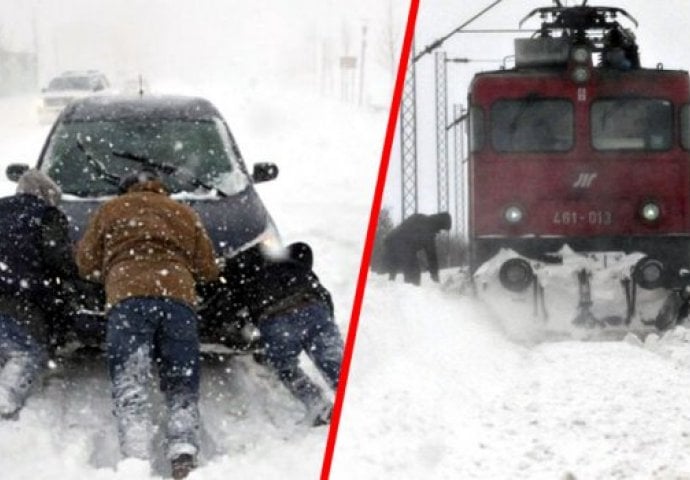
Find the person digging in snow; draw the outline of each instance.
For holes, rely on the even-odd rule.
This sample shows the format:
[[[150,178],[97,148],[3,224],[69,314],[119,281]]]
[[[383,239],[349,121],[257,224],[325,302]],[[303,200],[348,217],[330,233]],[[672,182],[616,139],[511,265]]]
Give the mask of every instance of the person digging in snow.
[[[81,276],[104,283],[107,300],[107,356],[121,451],[124,457],[148,458],[152,429],[149,409],[148,388],[152,359],[155,355],[168,414],[167,429],[167,457],[171,460],[173,478],[184,478],[194,468],[199,448],[199,342],[195,309],[197,281],[208,282],[218,278],[213,246],[197,214],[189,207],[171,199],[165,186],[152,172],[144,171],[123,178],[120,185],[120,196],[105,203],[91,218],[77,249],[77,262]]]
[[[421,280],[421,270],[417,253],[421,251],[425,252],[431,278],[434,282],[439,282],[439,273],[438,258],[435,240],[436,235],[442,230],[449,230],[451,226],[451,215],[445,211],[434,215],[413,214],[396,227],[390,231],[384,240],[384,268],[389,274],[389,279],[394,280],[398,272],[402,271],[405,282],[420,286]]]
[[[40,374],[47,359],[46,347],[52,322],[59,321],[61,300],[55,294],[64,280],[73,279],[77,274],[68,233],[68,222],[65,216],[57,207],[61,197],[61,189],[46,175],[34,169],[27,171],[19,178],[15,195],[0,199],[0,231],[4,232],[0,247],[0,418],[16,418],[30,392],[32,385]]]
[[[277,373],[278,378],[297,399],[303,403],[307,410],[307,421],[315,426],[329,424],[333,404],[325,396],[321,388],[309,378],[299,365],[299,355],[304,351],[313,362],[330,387],[337,389],[343,352],[343,341],[333,318],[333,303],[329,293],[312,270],[313,260],[311,247],[304,243],[293,243],[280,255],[276,256],[263,251],[262,247],[256,246],[238,254],[228,261],[226,268],[228,285],[238,313],[250,318],[260,331],[260,353],[255,356],[258,361]]]

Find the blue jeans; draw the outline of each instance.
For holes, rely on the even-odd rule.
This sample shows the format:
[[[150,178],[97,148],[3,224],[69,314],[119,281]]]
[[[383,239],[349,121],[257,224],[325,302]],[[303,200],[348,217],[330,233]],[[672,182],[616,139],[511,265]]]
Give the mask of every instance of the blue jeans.
[[[281,382],[309,409],[317,408],[324,402],[321,390],[305,373],[299,366],[299,355],[303,351],[307,354],[327,382],[333,389],[337,388],[343,352],[343,342],[337,327],[330,315],[329,309],[320,302],[313,302],[302,306],[287,310],[259,322],[263,356],[263,362],[276,371]]]
[[[161,388],[168,409],[167,438],[168,443],[167,456],[172,458],[182,453],[197,454],[199,444],[199,343],[196,313],[184,303],[164,298],[129,298],[116,304],[109,312],[106,337],[109,370],[112,382],[113,396],[121,448],[123,455],[147,459],[152,429],[150,418],[148,393],[151,376],[151,363],[154,355],[158,364]]]
[[[13,317],[5,314],[0,314],[0,417],[11,417],[22,407],[28,396],[32,385],[43,368],[47,355],[43,346],[38,343]]]

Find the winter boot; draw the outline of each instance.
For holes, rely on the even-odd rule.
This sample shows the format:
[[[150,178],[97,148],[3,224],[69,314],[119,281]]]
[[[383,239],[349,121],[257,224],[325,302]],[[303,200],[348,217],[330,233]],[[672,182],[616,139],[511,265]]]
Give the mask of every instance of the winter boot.
[[[193,455],[189,454],[181,454],[171,459],[172,473],[172,478],[176,480],[182,479],[186,478],[189,474],[195,467],[195,460]]]
[[[16,397],[12,391],[4,386],[0,385],[0,418],[7,420],[16,420],[18,417],[18,413],[22,405],[16,400]]]
[[[324,426],[329,425],[331,420],[333,405],[327,402],[318,411],[314,412],[310,415],[313,419],[311,424],[315,427]]]
[[[127,418],[117,417],[117,424],[119,437],[120,449],[122,456],[126,458],[135,458],[147,461],[150,457],[151,444],[153,435],[153,426],[150,419],[145,416],[135,418],[131,417]]]
[[[40,359],[37,354],[35,359],[31,354],[22,352],[18,353],[15,352],[5,364],[0,372],[0,417],[4,419],[16,419],[19,411],[26,400],[38,374]]]

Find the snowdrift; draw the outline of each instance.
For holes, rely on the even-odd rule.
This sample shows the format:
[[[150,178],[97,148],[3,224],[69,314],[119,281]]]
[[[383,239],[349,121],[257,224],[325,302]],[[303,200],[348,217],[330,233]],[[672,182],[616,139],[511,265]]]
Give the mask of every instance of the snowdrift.
[[[690,478],[690,416],[684,404],[690,389],[690,333],[681,327],[663,336],[648,336],[645,341],[631,334],[625,341],[516,342],[509,339],[499,322],[486,305],[455,291],[445,291],[425,278],[421,289],[391,281],[373,274],[368,284],[332,469],[332,479],[369,478],[557,479],[667,479]],[[446,284],[452,275],[444,271]]]

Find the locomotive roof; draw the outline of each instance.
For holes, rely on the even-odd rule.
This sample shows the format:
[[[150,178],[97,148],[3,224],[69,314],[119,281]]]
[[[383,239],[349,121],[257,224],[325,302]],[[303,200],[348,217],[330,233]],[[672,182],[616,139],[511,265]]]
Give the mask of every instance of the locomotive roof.
[[[474,77],[487,76],[496,76],[525,75],[523,76],[542,74],[562,74],[566,69],[560,67],[519,68],[503,69],[488,71],[477,72]],[[629,71],[624,71],[607,68],[596,68],[592,69],[599,74],[604,76],[611,75],[630,74],[641,75],[679,75],[688,76],[688,70],[665,69],[645,68],[641,68]]]

